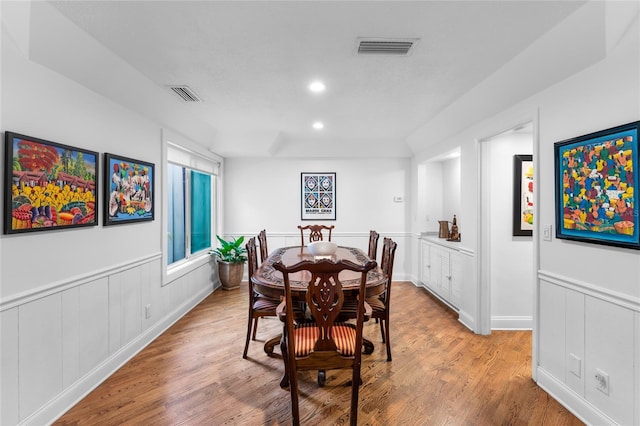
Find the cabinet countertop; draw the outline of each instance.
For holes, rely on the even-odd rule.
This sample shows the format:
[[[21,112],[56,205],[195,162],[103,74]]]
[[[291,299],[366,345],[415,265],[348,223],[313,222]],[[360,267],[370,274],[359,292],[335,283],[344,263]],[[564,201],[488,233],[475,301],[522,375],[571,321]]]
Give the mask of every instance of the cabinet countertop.
[[[458,251],[464,254],[471,255],[471,256],[475,253],[471,250],[461,245],[461,242],[453,241],[447,241],[446,239],[437,237],[437,234],[421,234],[420,239],[430,243],[436,244],[444,247],[450,249]]]

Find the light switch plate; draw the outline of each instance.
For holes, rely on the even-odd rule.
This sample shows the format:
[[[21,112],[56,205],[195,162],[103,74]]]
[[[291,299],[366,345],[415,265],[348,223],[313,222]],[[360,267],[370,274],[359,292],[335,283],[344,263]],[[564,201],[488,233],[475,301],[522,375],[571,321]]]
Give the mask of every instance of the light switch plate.
[[[551,241],[552,239],[552,225],[548,224],[543,226],[543,240],[547,241]]]

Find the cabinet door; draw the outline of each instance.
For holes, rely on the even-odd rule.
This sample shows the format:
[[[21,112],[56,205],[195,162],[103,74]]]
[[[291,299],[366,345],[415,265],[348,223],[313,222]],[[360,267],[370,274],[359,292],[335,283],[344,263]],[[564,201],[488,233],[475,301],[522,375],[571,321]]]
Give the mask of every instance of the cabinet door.
[[[450,301],[454,306],[459,307],[462,300],[463,276],[463,266],[464,258],[460,253],[456,252],[450,254],[450,269],[451,275],[450,283],[451,285],[450,290],[451,294]]]
[[[438,288],[438,292],[444,299],[449,300],[450,298],[451,278],[449,252],[448,250],[439,250],[439,255],[440,271],[441,277]]]
[[[420,263],[421,261],[420,270],[420,281],[425,285],[429,286],[431,281],[431,268],[430,249],[430,245],[423,241],[421,243],[421,254]]]
[[[428,287],[440,294],[440,290],[442,279],[442,249],[435,246],[430,246],[430,280],[428,284]]]

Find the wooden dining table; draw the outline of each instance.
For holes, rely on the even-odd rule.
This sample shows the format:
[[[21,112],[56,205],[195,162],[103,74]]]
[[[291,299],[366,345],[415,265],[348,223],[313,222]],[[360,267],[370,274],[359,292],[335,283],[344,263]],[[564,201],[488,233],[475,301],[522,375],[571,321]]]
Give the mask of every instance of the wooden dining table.
[[[338,246],[335,254],[329,257],[324,256],[314,257],[308,250],[306,246],[292,246],[275,249],[255,272],[251,278],[254,289],[259,294],[272,298],[279,298],[284,296],[284,282],[282,273],[274,269],[273,265],[280,260],[286,266],[291,266],[303,260],[314,260],[320,258],[329,258],[335,261],[346,259],[358,264],[365,264],[370,258],[359,248],[352,247]],[[379,295],[385,291],[387,279],[379,265],[367,273],[366,296],[370,297]],[[293,299],[305,300],[306,290],[311,277],[308,271],[289,274],[289,278]],[[346,298],[356,295],[359,289],[361,274],[357,272],[345,270],[340,273],[339,278]],[[271,355],[275,346],[280,342],[280,336],[276,336],[265,342],[264,350],[267,354]],[[365,339],[365,353],[373,352],[373,344]]]

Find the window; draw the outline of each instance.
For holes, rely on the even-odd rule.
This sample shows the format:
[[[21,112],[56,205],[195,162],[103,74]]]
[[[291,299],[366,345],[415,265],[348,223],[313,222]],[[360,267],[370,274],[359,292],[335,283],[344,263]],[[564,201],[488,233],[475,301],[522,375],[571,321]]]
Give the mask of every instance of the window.
[[[167,201],[166,206],[166,251],[165,264],[169,269],[187,264],[192,256],[207,253],[212,244],[217,214],[215,197],[219,164],[213,159],[167,142],[166,182],[167,186],[166,197]]]

